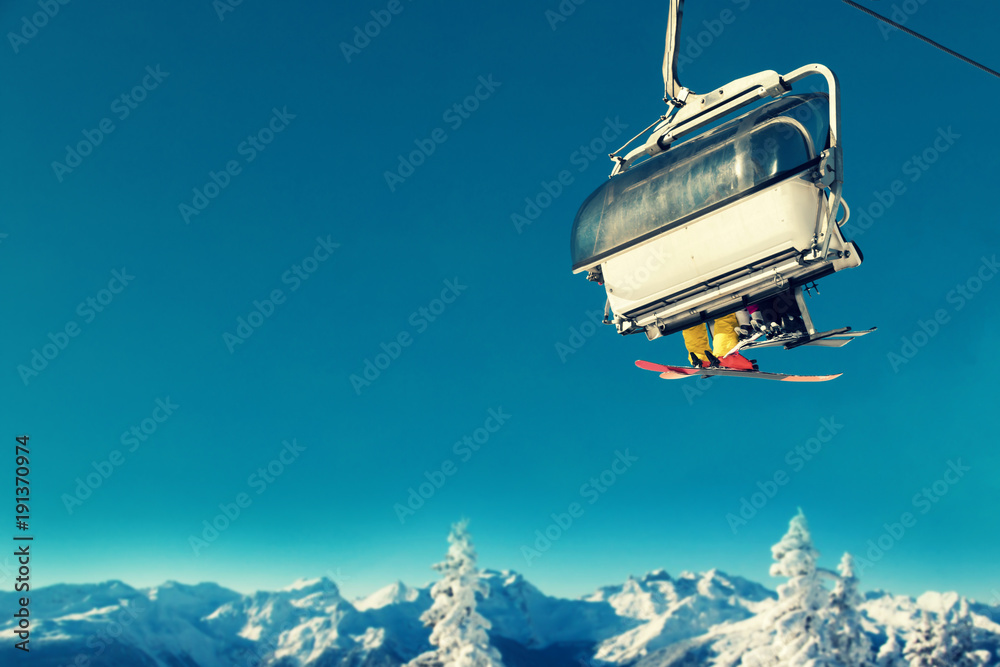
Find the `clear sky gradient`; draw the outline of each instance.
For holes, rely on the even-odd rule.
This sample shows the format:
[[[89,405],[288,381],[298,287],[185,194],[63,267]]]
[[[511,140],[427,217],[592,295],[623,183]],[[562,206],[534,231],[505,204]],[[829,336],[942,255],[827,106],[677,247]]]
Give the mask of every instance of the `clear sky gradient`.
[[[37,584],[122,580],[137,586],[210,580],[243,591],[281,587],[299,577],[331,576],[349,596],[366,594],[398,578],[415,585],[432,579],[451,522],[467,516],[484,567],[517,569],[548,593],[574,596],[642,572],[720,569],[768,584],[769,549],[801,506],[828,568],[847,550],[872,561],[861,569],[862,586],[915,595],[936,588],[988,600],[1000,586],[1000,540],[995,529],[1000,457],[996,447],[997,224],[993,159],[1000,81],[837,2],[689,1],[685,15],[683,83],[700,92],[762,69],[784,72],[814,61],[829,65],[842,80],[847,197],[865,264],[822,281],[811,311],[819,326],[879,327],[879,332],[840,350],[761,351],[764,370],[845,374],[835,382],[809,386],[739,381],[668,383],[632,366],[636,358],[679,364],[685,356],[678,336],[652,343],[588,324],[605,302],[601,288],[569,272],[569,231],[577,207],[611,170],[605,154],[662,114],[660,71],[667,2],[586,2],[556,21],[559,2],[344,2],[140,3],[12,1],[0,7],[2,114],[0,282],[5,319],[0,397],[12,475],[14,436],[31,435],[31,517]],[[900,3],[908,25],[998,69],[996,2]],[[757,492],[758,509],[743,525],[726,518]],[[526,213],[526,198],[544,205],[530,225],[515,226],[511,215]],[[425,482],[423,504],[411,513],[398,510]],[[535,555],[536,538],[547,530],[558,538]],[[551,186],[564,169],[572,182]]]

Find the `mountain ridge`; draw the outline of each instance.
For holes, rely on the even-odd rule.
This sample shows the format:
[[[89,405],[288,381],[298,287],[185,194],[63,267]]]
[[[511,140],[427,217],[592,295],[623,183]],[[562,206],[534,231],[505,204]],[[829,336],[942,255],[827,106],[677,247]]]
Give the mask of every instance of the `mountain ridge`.
[[[428,632],[419,617],[431,605],[430,586],[411,587],[399,580],[352,602],[343,597],[335,581],[323,578],[299,580],[282,589],[244,595],[207,581],[193,585],[170,581],[142,590],[116,580],[95,584],[59,584],[32,591],[32,643],[35,665],[63,666],[83,657],[89,667],[124,664],[172,667],[220,667],[268,665],[284,667],[324,667],[331,665],[367,667],[400,665],[429,649]],[[631,667],[738,664],[720,661],[747,648],[778,596],[760,583],[714,569],[701,573],[683,572],[675,577],[659,569],[574,599],[547,596],[520,573],[509,570],[482,570],[481,577],[489,593],[479,601],[478,609],[492,624],[490,639],[499,648],[508,667],[588,665]],[[955,593],[928,592],[916,598],[869,590],[860,606],[864,630],[877,648],[892,633],[903,638],[918,627],[921,611],[934,617],[959,607],[962,599]],[[979,649],[990,651],[993,666],[1000,646],[1000,607],[969,601]],[[18,594],[0,592],[0,605],[11,606]],[[10,633],[14,625],[5,619],[0,629]]]

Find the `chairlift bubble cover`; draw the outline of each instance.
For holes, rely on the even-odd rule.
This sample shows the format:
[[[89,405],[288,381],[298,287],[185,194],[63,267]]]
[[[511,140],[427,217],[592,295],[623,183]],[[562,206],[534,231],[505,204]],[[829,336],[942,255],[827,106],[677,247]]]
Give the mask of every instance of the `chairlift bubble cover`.
[[[828,95],[822,93],[785,96],[674,147],[609,180],[588,197],[578,212],[572,229],[571,248],[573,272],[583,271],[629,248],[665,233],[809,168],[829,145],[830,116]]]

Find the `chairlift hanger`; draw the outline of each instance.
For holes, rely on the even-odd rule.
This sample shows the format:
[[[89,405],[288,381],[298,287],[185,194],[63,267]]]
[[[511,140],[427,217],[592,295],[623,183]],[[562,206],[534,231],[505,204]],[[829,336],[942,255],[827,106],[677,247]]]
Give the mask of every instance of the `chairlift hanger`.
[[[622,334],[644,333],[651,340],[741,309],[750,303],[786,292],[802,309],[812,335],[816,334],[802,298],[802,287],[827,274],[860,265],[862,258],[856,245],[844,238],[841,228],[850,214],[843,200],[843,154],[840,138],[840,84],[835,74],[823,64],[809,64],[782,75],[769,70],[740,78],[701,94],[682,85],[676,69],[684,0],[670,0],[663,66],[664,100],[671,108],[646,130],[652,130],[642,144],[624,152],[645,134],[645,130],[609,156],[614,162],[611,178],[585,201],[577,215],[572,235],[573,270],[605,286],[608,298],[607,319]],[[792,94],[794,85],[810,76],[823,76],[829,93]],[[707,128],[756,102],[771,99],[763,105],[717,127]],[[807,127],[795,117],[803,110],[813,114]]]

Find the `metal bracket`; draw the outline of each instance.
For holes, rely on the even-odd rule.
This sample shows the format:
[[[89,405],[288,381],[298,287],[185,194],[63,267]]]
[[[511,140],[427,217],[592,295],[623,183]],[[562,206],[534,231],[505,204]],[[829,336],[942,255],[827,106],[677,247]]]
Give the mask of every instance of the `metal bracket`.
[[[682,87],[677,93],[675,97],[665,97],[664,100],[666,103],[679,109],[685,105],[692,91],[686,87]]]
[[[821,153],[821,160],[818,169],[818,177],[816,181],[816,186],[825,188],[830,187],[836,182],[844,183],[841,174],[842,152],[840,146],[835,146]]]
[[[815,334],[816,330],[812,321],[807,305],[803,296],[803,288],[801,286],[795,288],[794,293],[794,298],[798,307],[805,326],[809,334]]]
[[[770,97],[775,98],[779,97],[792,90],[791,86],[785,82],[783,78],[779,77],[778,82],[775,84],[765,89],[765,91]]]

